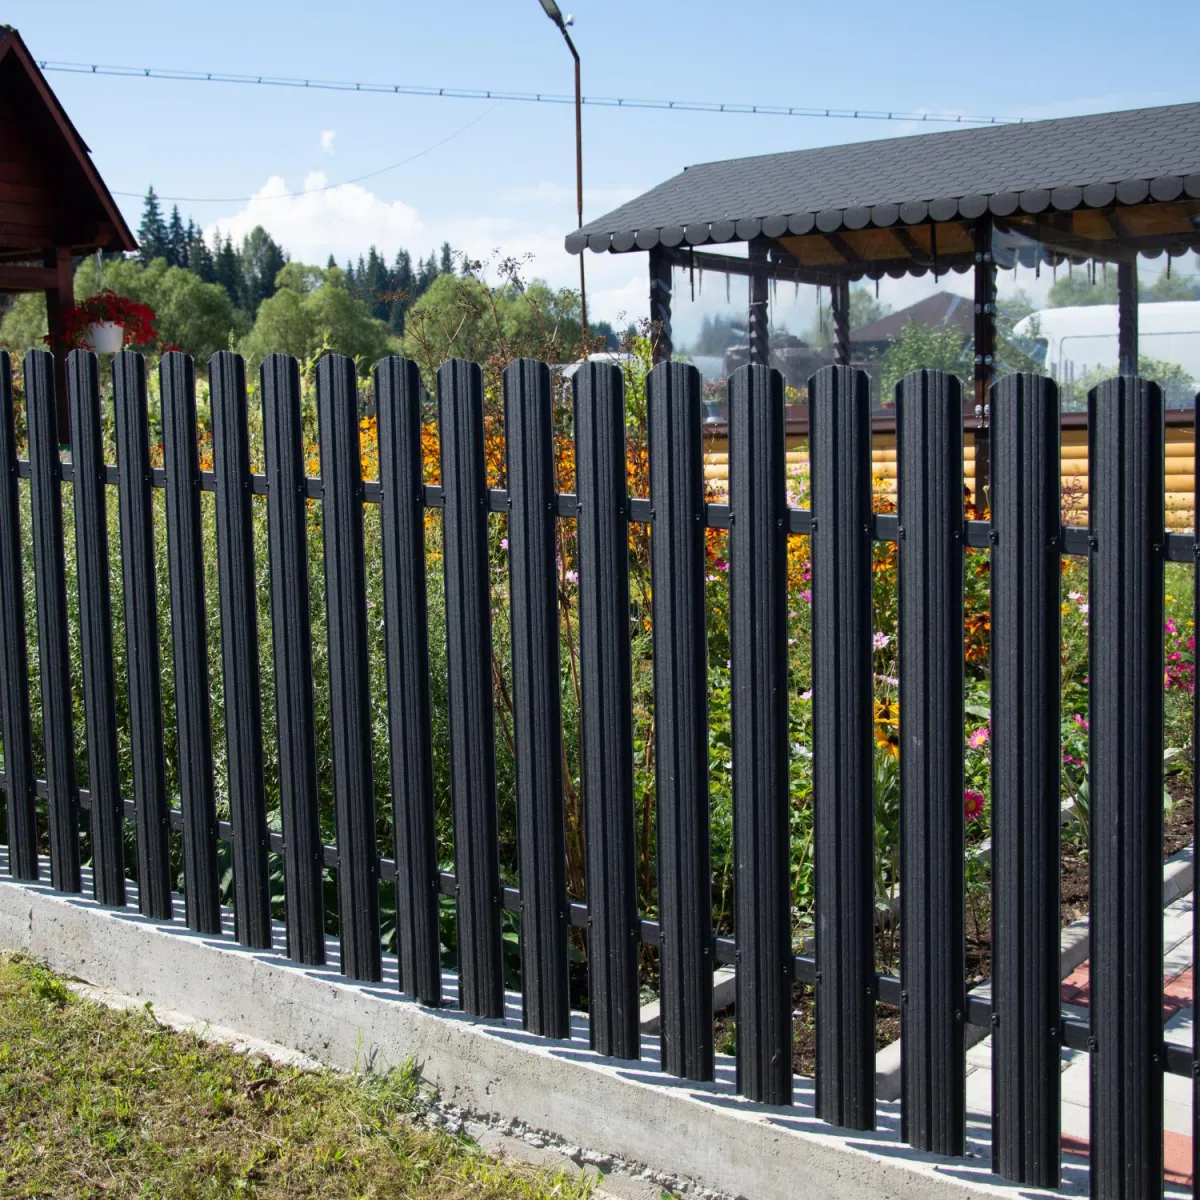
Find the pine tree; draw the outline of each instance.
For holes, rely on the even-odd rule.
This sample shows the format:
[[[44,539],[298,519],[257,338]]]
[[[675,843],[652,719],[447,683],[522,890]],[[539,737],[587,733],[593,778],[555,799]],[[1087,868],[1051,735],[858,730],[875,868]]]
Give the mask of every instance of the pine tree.
[[[442,243],[439,267],[440,274],[454,274],[453,256],[450,243],[447,241]]]
[[[242,273],[239,258],[233,246],[231,238],[227,235],[222,242],[219,231],[215,235],[215,252],[214,257],[215,281],[224,288],[235,306],[241,302],[241,291]]]
[[[168,234],[157,195],[151,185],[148,189],[144,202],[142,218],[138,234],[140,261],[145,265],[150,263],[153,259],[166,256],[168,252]]]
[[[211,283],[216,281],[213,253],[203,238],[202,230],[189,219],[187,234],[187,268],[205,282]]]
[[[327,259],[326,270],[336,269],[337,265],[335,257],[331,252]]]
[[[388,305],[389,280],[387,268],[384,261],[372,244],[367,258],[363,282],[364,298],[370,307],[373,316],[381,320],[388,320]]]
[[[165,257],[170,265],[182,267],[187,267],[187,236],[177,204],[173,206],[170,221],[167,228],[166,251]]]
[[[260,303],[276,292],[275,278],[288,259],[282,249],[261,226],[256,226],[243,240],[240,254],[241,280],[241,304],[252,316],[256,314]]]
[[[402,335],[405,327],[405,315],[414,298],[415,281],[411,257],[408,251],[401,249],[397,253],[390,275],[389,286],[391,297],[387,319],[390,328],[398,335]]]

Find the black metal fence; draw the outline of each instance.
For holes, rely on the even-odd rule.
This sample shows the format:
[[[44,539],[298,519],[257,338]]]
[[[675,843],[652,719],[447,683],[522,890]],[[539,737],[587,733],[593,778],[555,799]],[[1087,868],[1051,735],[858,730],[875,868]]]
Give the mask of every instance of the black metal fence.
[[[1010,375],[992,387],[992,520],[964,522],[960,382],[935,370],[912,373],[898,388],[899,509],[872,513],[870,385],[862,371],[826,367],[811,383],[811,511],[786,505],[782,377],[764,367],[743,367],[730,382],[730,504],[705,503],[700,376],[690,365],[660,363],[648,377],[650,497],[628,497],[622,373],[589,363],[573,379],[577,495],[555,491],[551,371],[525,360],[504,372],[507,491],[487,488],[481,369],[452,360],[437,375],[441,486],[423,484],[420,375],[413,362],[387,358],[374,369],[381,479],[361,479],[358,388],[353,361],[329,354],[316,367],[321,478],[305,477],[298,363],[273,355],[262,366],[266,476],[250,473],[244,363],[224,352],[210,364],[214,471],[199,470],[193,363],[174,352],[161,360],[164,469],[150,468],[145,362],[127,351],[113,360],[117,465],[103,462],[97,358],[75,351],[67,365],[73,453],[60,457],[51,356],[34,351],[24,360],[29,461],[18,461],[9,357],[0,355],[0,641],[9,859],[15,878],[39,876],[38,797],[46,798],[52,886],[81,889],[80,807],[89,808],[94,894],[102,905],[125,904],[124,821],[135,822],[140,911],[220,933],[219,841],[232,845],[236,939],[249,947],[271,945],[268,852],[284,857],[287,955],[306,964],[325,960],[323,870],[336,869],[342,971],[357,980],[381,978],[380,880],[395,880],[400,988],[425,1004],[440,1004],[439,896],[457,898],[460,1005],[480,1018],[503,1016],[502,908],[519,910],[525,1027],[548,1039],[569,1037],[568,927],[587,929],[591,1042],[602,1056],[639,1056],[638,941],[659,947],[663,1071],[697,1081],[713,1079],[712,968],[737,964],[737,1091],[772,1106],[792,1103],[792,982],[816,985],[818,1116],[852,1130],[875,1126],[875,1004],[899,1006],[903,1037],[902,1138],[944,1156],[964,1152],[966,1025],[991,1027],[994,1043],[994,1170],[1011,1181],[1054,1187],[1060,1181],[1060,1047],[1091,1052],[1091,1194],[1143,1198],[1162,1192],[1163,1071],[1195,1077],[1194,1052],[1163,1042],[1161,884],[1164,561],[1195,562],[1194,538],[1163,531],[1163,399],[1157,384],[1126,377],[1102,383],[1089,398],[1090,528],[1060,525],[1058,394],[1051,379]],[[1059,997],[1059,567],[1062,554],[1090,557],[1092,1009],[1090,1023],[1062,1016]],[[967,995],[964,979],[963,550],[990,548],[992,589],[993,999]],[[874,970],[872,542],[899,541],[902,960],[898,978]],[[816,955],[793,954],[790,882],[785,580],[788,533],[812,537]],[[706,526],[730,530],[736,938],[714,937],[711,904],[704,582]],[[659,920],[638,918],[629,628],[628,522],[651,524]],[[559,518],[578,521],[587,904],[569,898],[565,874],[555,537]],[[498,847],[487,532],[489,511],[509,514],[519,892],[502,884]],[[435,843],[424,512],[442,509],[455,871],[439,873]],[[377,853],[368,676],[362,505],[381,505],[394,859]],[[305,506],[316,499],[323,528],[337,846],[320,842]],[[268,832],[250,502],[266,493],[282,834]],[[231,823],[216,819],[199,493],[215,491]],[[152,526],[153,488],[165,488],[179,767],[179,809],[167,795]],[[135,795],[120,796],[105,488],[117,486]],[[76,786],[61,484],[72,484],[89,788]],[[45,780],[34,774],[18,489],[30,480]],[[184,906],[177,913],[169,866],[170,831],[182,831]]]

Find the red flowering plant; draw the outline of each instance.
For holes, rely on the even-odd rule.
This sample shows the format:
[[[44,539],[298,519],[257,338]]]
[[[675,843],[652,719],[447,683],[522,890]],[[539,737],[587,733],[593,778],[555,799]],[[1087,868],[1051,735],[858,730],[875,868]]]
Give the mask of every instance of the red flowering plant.
[[[156,315],[148,306],[116,293],[110,289],[106,289],[68,310],[64,315],[64,339],[68,347],[90,349],[89,334],[93,324],[112,323],[123,327],[123,346],[154,346],[158,340],[158,334],[154,326]]]

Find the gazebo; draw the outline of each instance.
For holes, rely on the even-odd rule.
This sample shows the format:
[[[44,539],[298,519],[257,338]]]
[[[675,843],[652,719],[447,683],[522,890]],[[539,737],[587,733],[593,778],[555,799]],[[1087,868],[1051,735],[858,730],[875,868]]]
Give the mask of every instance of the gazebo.
[[[981,416],[994,367],[996,271],[1019,262],[1025,265],[1097,262],[1116,265],[1119,295],[1119,357],[1122,371],[1133,371],[1137,360],[1137,256],[1177,256],[1200,247],[1200,103],[974,128],[715,162],[694,166],[565,237],[569,253],[648,253],[651,313],[658,357],[671,356],[672,268],[749,276],[749,339],[751,362],[769,362],[768,299],[772,279],[828,288],[835,332],[835,362],[850,362],[849,287],[856,280],[954,272],[974,274],[974,391],[966,417]],[[714,246],[745,242],[745,256],[722,253]]]
[[[46,292],[48,325],[53,348],[62,354],[63,314],[73,303],[73,259],[99,250],[132,252],[138,245],[90,158],[90,151],[43,77],[16,29],[0,26],[0,293]],[[58,390],[60,432],[65,436],[65,364],[60,356]]]

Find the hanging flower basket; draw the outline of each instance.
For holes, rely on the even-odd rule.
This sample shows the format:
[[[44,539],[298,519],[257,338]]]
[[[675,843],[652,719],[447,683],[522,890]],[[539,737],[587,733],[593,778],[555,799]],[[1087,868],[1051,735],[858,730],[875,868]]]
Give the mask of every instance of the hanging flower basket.
[[[124,346],[125,328],[122,324],[112,321],[94,322],[84,332],[84,340],[96,353],[114,354],[120,351]]]
[[[115,353],[125,347],[134,346],[152,347],[158,342],[158,334],[154,327],[155,314],[149,307],[107,289],[68,310],[64,315],[65,340],[68,347],[88,349],[101,353]]]

